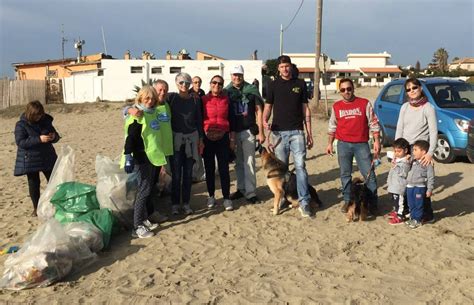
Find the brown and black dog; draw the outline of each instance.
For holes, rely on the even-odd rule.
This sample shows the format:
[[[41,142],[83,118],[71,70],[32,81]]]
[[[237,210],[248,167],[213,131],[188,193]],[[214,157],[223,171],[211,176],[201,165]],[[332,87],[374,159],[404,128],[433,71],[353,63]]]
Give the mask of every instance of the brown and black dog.
[[[274,195],[273,214],[278,216],[280,208],[280,202],[283,200],[290,202],[290,207],[295,208],[299,207],[297,190],[296,175],[292,172],[288,172],[288,166],[274,155],[274,153],[270,152],[264,147],[260,145],[259,150],[261,156],[262,166],[266,173],[267,183],[270,189]],[[311,199],[310,206],[313,212],[316,208],[320,207],[322,203],[319,198],[316,191],[312,186],[308,184],[308,188],[310,193]]]
[[[368,200],[367,191],[368,193],[367,187],[362,179],[358,177],[353,178],[351,188],[351,200],[349,203],[348,210],[346,214],[346,218],[347,222],[351,222],[356,220],[363,221],[367,220],[368,210]]]

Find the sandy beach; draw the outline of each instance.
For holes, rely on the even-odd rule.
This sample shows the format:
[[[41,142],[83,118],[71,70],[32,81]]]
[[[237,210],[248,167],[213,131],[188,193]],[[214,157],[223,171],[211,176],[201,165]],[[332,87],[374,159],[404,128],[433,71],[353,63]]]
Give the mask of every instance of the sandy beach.
[[[224,212],[221,193],[217,190],[218,208],[211,211],[206,208],[206,188],[203,182],[193,185],[191,206],[195,211],[194,215],[172,218],[163,224],[154,238],[133,240],[130,233],[125,231],[112,237],[110,248],[99,253],[99,259],[81,272],[67,276],[64,280],[49,287],[18,291],[0,290],[0,304],[69,304],[83,303],[106,304],[241,304],[256,303],[291,304],[472,304],[474,300],[474,190],[473,165],[462,157],[452,164],[435,164],[436,180],[433,200],[436,222],[412,231],[403,225],[392,226],[381,216],[366,222],[347,223],[339,208],[341,204],[339,170],[336,157],[325,156],[327,121],[319,116],[313,119],[315,146],[308,154],[307,166],[310,183],[315,186],[324,204],[313,219],[302,219],[297,210],[287,210],[275,217],[270,211],[272,195],[265,183],[264,171],[258,170],[258,196],[265,202],[257,205],[247,205],[244,200],[234,201],[235,211]],[[95,103],[80,105],[47,105],[46,110],[56,118],[53,123],[62,137],[55,149],[67,143],[76,150],[76,181],[96,185],[95,156],[99,154],[114,158],[121,152],[123,144],[123,122],[120,103]],[[0,218],[1,244],[21,246],[22,242],[36,230],[41,221],[29,216],[32,209],[26,177],[13,177],[16,148],[13,132],[20,110],[1,112],[0,151]],[[386,189],[386,180],[390,165],[385,156],[376,171],[379,188],[379,203],[380,215],[390,211],[391,205]],[[170,197],[156,199],[157,209],[168,214]],[[235,191],[235,173],[231,165],[231,191]],[[0,257],[2,271],[6,255]]]

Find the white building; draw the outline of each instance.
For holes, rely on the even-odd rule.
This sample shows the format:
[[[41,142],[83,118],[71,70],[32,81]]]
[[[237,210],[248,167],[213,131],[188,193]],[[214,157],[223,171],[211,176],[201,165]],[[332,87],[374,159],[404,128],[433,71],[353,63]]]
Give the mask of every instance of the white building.
[[[382,86],[391,80],[400,77],[402,71],[395,65],[391,65],[389,61],[391,55],[386,52],[382,53],[375,53],[361,54],[351,53],[347,55],[347,61],[333,61],[326,69],[330,79],[330,83],[326,88],[330,90],[337,90],[338,80],[344,78],[350,78],[362,86]],[[315,53],[287,53],[286,55],[290,57],[293,63],[297,65],[300,73],[300,77],[308,81],[314,80]],[[320,85],[323,85],[322,78]]]
[[[71,77],[63,79],[64,103],[71,103],[92,102],[99,98],[100,100],[121,101],[135,97],[136,93],[133,91],[135,86],[142,87],[142,81],[148,83],[149,80],[161,79],[167,81],[170,87],[170,91],[177,91],[174,79],[177,73],[185,72],[193,76],[200,76],[203,81],[202,88],[206,93],[209,89],[209,83],[211,78],[215,75],[221,75],[224,79],[226,84],[230,83],[231,79],[230,70],[237,65],[242,65],[244,68],[244,77],[247,82],[252,82],[256,78],[262,85],[262,76],[261,72],[262,64],[262,60],[159,60],[119,59],[103,59],[101,62],[101,69],[91,71],[72,73]]]
[[[449,63],[449,71],[453,71],[459,69],[461,69],[469,71],[474,71],[474,58],[472,57],[464,58],[455,60],[454,59],[450,65]]]

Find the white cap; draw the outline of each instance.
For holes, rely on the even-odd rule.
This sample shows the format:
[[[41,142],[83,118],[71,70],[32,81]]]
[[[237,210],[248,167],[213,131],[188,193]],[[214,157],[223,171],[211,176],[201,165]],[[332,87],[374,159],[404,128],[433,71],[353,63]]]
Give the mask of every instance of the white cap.
[[[244,69],[242,65],[238,65],[234,67],[231,70],[231,74],[242,74],[243,76],[244,72]]]

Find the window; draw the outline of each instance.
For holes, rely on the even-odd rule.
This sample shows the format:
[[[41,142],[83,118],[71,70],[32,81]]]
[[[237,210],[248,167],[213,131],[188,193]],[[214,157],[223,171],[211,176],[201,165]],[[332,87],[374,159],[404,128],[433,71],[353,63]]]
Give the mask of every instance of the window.
[[[210,71],[219,70],[219,66],[209,66],[208,69]]]
[[[152,67],[151,69],[151,73],[154,74],[161,74],[162,72],[162,68],[160,67]]]
[[[54,70],[48,70],[48,77],[58,77],[58,70],[56,69]]]
[[[104,74],[104,73],[103,69],[99,69],[98,72],[97,76],[98,75],[99,76],[103,76]]]
[[[143,71],[143,67],[141,66],[132,66],[130,72],[133,74],[138,73],[142,73]]]
[[[170,67],[170,73],[173,74],[173,73],[175,74],[180,73],[182,68],[180,67]]]
[[[396,84],[398,85],[393,85],[387,88],[383,94],[381,98],[382,101],[385,101],[395,103],[399,103],[400,97],[401,92],[403,88],[403,85],[401,84]]]
[[[212,57],[208,56],[204,56],[204,60],[212,60]]]

